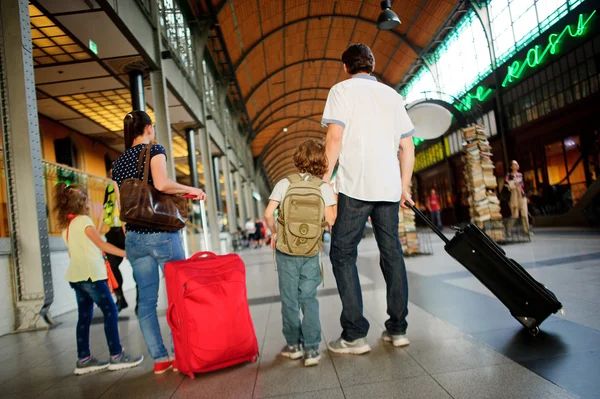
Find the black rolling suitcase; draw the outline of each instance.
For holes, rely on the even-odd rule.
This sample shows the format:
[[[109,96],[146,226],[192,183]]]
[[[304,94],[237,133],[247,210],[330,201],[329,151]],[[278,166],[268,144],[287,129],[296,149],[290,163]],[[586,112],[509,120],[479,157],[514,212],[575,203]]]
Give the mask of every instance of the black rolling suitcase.
[[[562,309],[562,305],[555,295],[542,284],[538,282],[520,265],[515,261],[507,257],[503,249],[474,224],[467,225],[464,229],[458,230],[454,237],[450,240],[419,210],[411,205],[412,210],[427,223],[427,224],[445,243],[445,251],[466,268],[500,300],[509,310],[514,318],[527,328],[530,334],[535,335],[539,334],[539,326],[546,318]]]

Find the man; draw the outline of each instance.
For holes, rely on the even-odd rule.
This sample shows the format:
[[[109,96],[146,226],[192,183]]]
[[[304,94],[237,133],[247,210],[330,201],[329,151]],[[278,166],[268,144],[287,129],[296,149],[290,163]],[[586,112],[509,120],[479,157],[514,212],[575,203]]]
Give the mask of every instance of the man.
[[[436,189],[431,189],[430,195],[427,199],[427,206],[430,213],[431,221],[437,226],[439,230],[443,230],[443,226],[441,221],[440,200],[439,196],[436,193]]]
[[[405,200],[412,204],[409,189],[414,163],[414,145],[411,138],[414,128],[405,110],[402,97],[393,89],[378,82],[370,74],[374,71],[375,59],[369,47],[361,44],[353,44],[342,54],[343,68],[351,78],[333,86],[329,93],[321,124],[327,127],[326,148],[329,170],[324,181],[329,181],[332,172],[339,160],[336,181],[339,194],[338,203],[338,218],[333,229],[330,256],[343,307],[340,320],[343,331],[339,339],[328,344],[329,350],[338,353],[361,354],[371,350],[366,338],[370,324],[363,315],[362,293],[356,263],[357,251],[367,219],[371,218],[375,235],[381,255],[380,265],[387,285],[387,311],[390,317],[386,322],[382,339],[396,346],[405,346],[409,343],[406,337],[408,289],[405,265],[398,236],[399,206],[405,207]]]

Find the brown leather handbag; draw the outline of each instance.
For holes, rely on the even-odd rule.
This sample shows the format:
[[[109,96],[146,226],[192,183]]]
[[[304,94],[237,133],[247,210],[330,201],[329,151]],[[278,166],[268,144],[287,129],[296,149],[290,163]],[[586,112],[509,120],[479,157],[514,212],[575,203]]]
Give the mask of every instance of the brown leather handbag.
[[[121,208],[120,220],[124,222],[151,228],[169,231],[177,231],[185,227],[187,219],[187,204],[184,196],[164,194],[148,183],[150,171],[151,145],[147,145],[141,152],[138,161],[138,177],[124,180],[120,188]],[[141,177],[142,169],[143,163],[143,178]]]

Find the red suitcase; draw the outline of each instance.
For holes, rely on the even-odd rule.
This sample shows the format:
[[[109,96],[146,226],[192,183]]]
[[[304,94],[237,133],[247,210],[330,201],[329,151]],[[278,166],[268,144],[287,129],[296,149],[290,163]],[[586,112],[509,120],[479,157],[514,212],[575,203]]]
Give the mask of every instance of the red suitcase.
[[[247,300],[245,264],[237,254],[218,256],[210,252],[201,252],[186,260],[170,262],[165,265],[165,274],[169,307],[167,313],[167,319],[173,335],[175,358],[180,372],[194,379],[194,373],[207,372],[249,361],[255,362],[258,355],[258,344]]]

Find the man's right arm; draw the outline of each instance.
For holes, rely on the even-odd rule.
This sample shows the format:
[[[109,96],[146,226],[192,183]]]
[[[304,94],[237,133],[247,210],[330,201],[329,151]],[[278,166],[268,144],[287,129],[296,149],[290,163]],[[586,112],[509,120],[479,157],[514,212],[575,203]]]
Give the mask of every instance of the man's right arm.
[[[325,145],[325,150],[328,162],[328,170],[326,174],[323,178],[325,182],[329,183],[334,169],[338,161],[342,146],[342,140],[343,132],[344,128],[340,125],[333,123],[329,123],[328,128]]]

